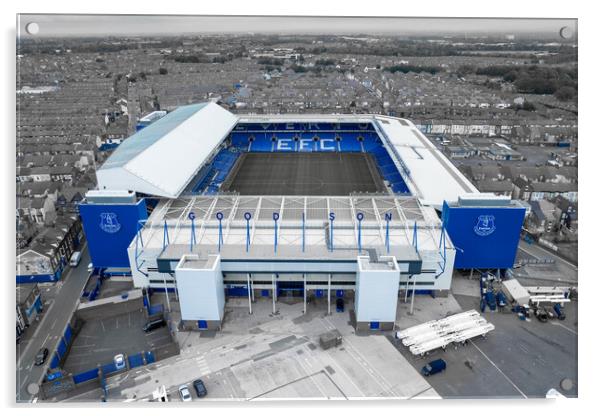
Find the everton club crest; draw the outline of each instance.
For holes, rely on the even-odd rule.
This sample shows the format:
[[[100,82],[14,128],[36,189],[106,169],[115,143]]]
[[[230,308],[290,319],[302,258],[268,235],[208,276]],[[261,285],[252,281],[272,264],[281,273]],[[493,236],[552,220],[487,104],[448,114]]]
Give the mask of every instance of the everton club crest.
[[[475,233],[480,236],[487,236],[493,233],[496,228],[494,223],[495,217],[492,215],[480,215],[478,218],[477,223],[474,227]]]
[[[115,233],[119,231],[121,227],[121,225],[118,221],[116,213],[108,212],[110,213],[101,213],[100,215],[101,219],[100,224],[100,228],[104,231],[111,234]]]

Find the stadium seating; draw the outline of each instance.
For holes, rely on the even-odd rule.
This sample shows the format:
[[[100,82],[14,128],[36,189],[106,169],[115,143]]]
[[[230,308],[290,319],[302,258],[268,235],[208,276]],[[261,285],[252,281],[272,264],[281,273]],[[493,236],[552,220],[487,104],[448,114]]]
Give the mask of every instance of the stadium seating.
[[[244,133],[234,132],[231,137],[231,142],[233,147],[243,150],[248,150],[249,144],[249,135],[248,133]]]
[[[254,137],[249,148],[249,152],[271,152],[273,149],[273,143],[271,138],[264,137],[258,136],[260,137]]]
[[[351,137],[348,139],[340,135],[341,139],[339,143],[339,148],[341,152],[362,152],[362,146],[356,134],[355,137]]]
[[[241,153],[233,148],[224,148],[217,154],[210,164],[206,165],[201,171],[199,175],[199,179],[197,183],[192,189],[192,193],[216,193],[219,189],[219,187],[227,177],[230,171]]]
[[[238,124],[231,135],[231,148],[222,149],[209,165],[207,170],[194,188],[194,192],[203,192],[207,194],[219,193],[219,188],[230,172],[241,152],[315,152],[326,151],[355,152],[365,152],[373,155],[378,169],[384,180],[388,182],[393,192],[398,193],[408,193],[409,189],[388,151],[383,145],[380,137],[376,132],[371,124],[343,123],[338,124],[326,123],[296,123]]]

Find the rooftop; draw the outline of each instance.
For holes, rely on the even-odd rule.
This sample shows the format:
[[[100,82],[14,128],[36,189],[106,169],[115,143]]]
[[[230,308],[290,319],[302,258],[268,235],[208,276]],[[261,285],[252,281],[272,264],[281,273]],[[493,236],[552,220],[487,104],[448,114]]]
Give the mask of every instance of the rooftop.
[[[411,180],[408,184],[414,195],[420,198],[423,204],[440,208],[444,200],[451,201],[457,200],[460,195],[468,193],[478,193],[477,189],[470,182],[414,125],[405,120],[386,117],[376,117],[376,124],[380,126],[392,146],[410,172]]]
[[[389,231],[390,239],[390,254],[408,258],[414,252],[413,243],[414,225],[416,229],[417,243],[421,258],[428,260],[430,255],[438,258],[441,234],[441,222],[433,208],[422,206],[415,197],[371,196],[327,197],[279,196],[275,197],[221,195],[217,196],[203,196],[161,201],[150,216],[141,232],[140,240],[134,239],[130,245],[143,251],[150,250],[162,258],[176,258],[190,251],[192,224],[189,215],[194,212],[195,222],[195,253],[218,253],[219,225],[216,214],[223,213],[221,255],[225,258],[235,258],[246,254],[247,228],[244,213],[252,214],[249,223],[249,255],[259,258],[292,259],[355,259],[358,254],[358,229],[357,212],[365,214],[361,226],[362,249],[375,249],[382,255],[386,255],[386,214],[391,214]],[[329,212],[335,213],[333,237],[335,250],[329,251]],[[277,252],[274,249],[274,212],[279,212]],[[169,236],[168,241],[164,234],[166,228]],[[451,241],[447,240],[447,247],[452,247]]]
[[[202,103],[181,107],[129,137],[120,145],[97,172],[99,189],[123,189],[170,198],[177,197],[230,131],[238,118],[214,103]]]

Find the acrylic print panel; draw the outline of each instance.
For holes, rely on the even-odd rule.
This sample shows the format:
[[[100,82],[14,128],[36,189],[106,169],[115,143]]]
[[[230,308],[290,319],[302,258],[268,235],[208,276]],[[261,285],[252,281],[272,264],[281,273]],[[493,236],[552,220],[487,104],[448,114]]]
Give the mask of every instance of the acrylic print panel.
[[[569,19],[289,17],[21,14],[17,20],[17,118],[16,401],[21,402],[95,402],[373,399],[534,398],[577,395],[578,80],[577,20]]]

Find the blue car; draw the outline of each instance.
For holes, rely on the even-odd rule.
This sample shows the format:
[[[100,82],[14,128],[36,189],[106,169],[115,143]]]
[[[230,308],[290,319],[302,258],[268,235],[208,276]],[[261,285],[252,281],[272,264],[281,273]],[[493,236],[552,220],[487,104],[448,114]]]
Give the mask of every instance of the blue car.
[[[442,359],[437,359],[435,360],[430,362],[422,368],[421,373],[426,377],[436,374],[445,370],[446,368],[446,362]]]

